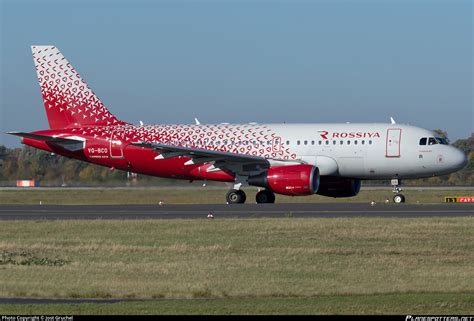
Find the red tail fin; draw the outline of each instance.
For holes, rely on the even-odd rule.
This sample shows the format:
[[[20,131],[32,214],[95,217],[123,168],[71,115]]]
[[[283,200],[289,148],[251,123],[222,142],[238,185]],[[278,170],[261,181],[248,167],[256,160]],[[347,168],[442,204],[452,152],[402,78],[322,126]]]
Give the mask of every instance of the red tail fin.
[[[32,46],[32,51],[45,108],[49,124],[51,129],[56,129],[72,127],[78,127],[86,125],[93,125],[102,126],[124,124],[108,111],[104,105],[70,64],[56,47],[52,46]]]

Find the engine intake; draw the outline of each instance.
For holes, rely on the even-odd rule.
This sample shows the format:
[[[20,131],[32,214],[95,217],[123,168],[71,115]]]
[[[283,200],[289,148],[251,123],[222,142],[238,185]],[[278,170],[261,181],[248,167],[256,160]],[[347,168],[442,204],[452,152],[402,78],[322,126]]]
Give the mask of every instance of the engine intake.
[[[319,190],[318,188],[317,194],[330,197],[351,197],[356,196],[359,192],[361,187],[361,183],[360,179],[354,179],[334,177],[322,177],[320,180]]]
[[[318,191],[320,178],[318,167],[303,164],[301,165],[275,166],[260,174],[248,177],[248,184],[254,186],[265,187],[276,193],[284,195],[297,196],[310,195],[314,194]]]

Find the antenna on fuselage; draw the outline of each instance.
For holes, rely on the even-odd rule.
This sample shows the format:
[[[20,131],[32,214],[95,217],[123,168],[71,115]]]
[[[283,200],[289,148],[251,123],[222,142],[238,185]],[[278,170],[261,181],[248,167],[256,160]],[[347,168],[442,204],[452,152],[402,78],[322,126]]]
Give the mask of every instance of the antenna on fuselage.
[[[196,125],[200,125],[201,124],[197,118],[195,118],[195,121]]]
[[[392,124],[396,124],[396,121],[392,118],[394,117],[390,117],[391,123]]]
[[[144,125],[143,121],[140,120],[139,122],[140,126],[143,126]]]

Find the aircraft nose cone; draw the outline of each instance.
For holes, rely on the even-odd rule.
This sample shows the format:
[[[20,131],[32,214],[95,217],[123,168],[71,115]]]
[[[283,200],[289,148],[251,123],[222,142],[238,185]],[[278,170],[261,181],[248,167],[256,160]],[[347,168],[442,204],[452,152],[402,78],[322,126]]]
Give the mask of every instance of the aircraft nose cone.
[[[452,163],[453,167],[457,170],[459,170],[465,167],[468,162],[468,161],[467,157],[465,153],[457,149],[453,152],[452,159]]]

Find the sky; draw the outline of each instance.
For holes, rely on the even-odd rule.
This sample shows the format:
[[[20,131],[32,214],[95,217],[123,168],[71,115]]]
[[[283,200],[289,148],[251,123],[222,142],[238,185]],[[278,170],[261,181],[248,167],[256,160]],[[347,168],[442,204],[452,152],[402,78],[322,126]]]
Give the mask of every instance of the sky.
[[[31,56],[30,45],[56,45],[114,115],[130,123],[193,123],[196,116],[202,123],[262,123],[389,122],[391,115],[398,122],[430,129],[440,128],[447,131],[451,140],[469,137],[474,130],[473,73],[473,2],[457,0],[415,0],[215,1],[98,1],[0,0],[0,145],[19,146],[19,139],[2,133],[9,131],[30,131],[47,129],[48,125]]]

